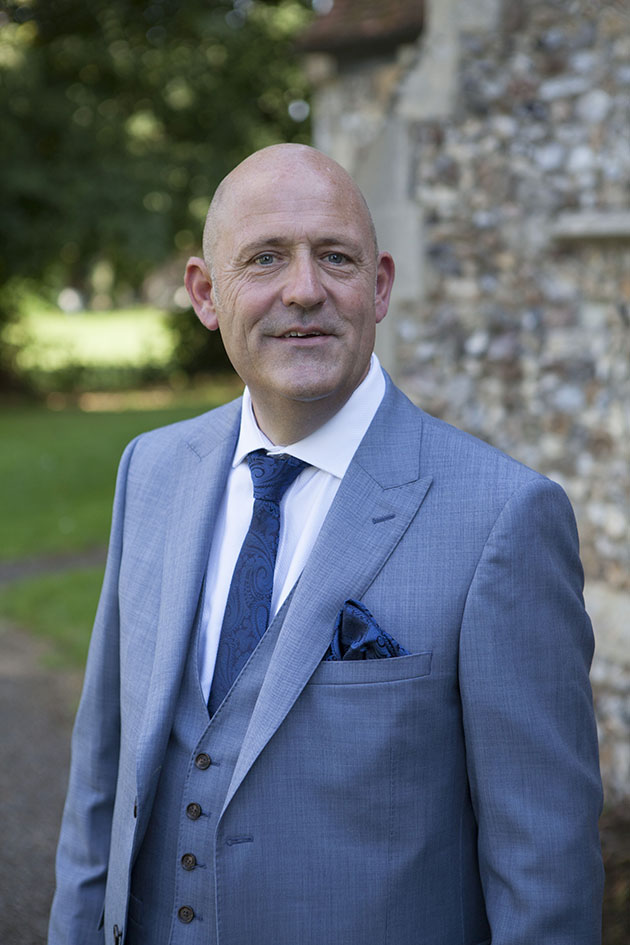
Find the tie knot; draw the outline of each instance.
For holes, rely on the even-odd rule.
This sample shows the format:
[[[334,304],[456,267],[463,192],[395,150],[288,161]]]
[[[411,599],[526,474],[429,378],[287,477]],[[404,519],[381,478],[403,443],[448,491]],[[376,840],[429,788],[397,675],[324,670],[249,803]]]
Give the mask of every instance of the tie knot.
[[[270,455],[263,450],[257,450],[248,454],[247,458],[252,479],[255,499],[261,499],[279,504],[285,492],[301,472],[309,464],[288,454]]]

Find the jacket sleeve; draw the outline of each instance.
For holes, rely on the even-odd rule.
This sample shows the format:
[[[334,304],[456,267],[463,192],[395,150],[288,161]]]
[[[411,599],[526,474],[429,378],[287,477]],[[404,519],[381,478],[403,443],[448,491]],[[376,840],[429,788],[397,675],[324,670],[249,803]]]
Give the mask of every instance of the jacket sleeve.
[[[118,770],[120,732],[119,681],[119,634],[118,579],[123,543],[127,474],[136,439],[125,450],[118,471],[109,548],[104,580],[90,645],[82,695],[73,732],[70,776],[56,860],[56,890],[51,911],[48,945],[102,945],[104,937],[100,922],[104,903],[112,818]]]
[[[470,788],[477,819],[480,869],[493,945],[596,945],[600,942],[603,875],[598,829],[602,801],[595,720],[588,674],[593,652],[593,635],[582,597],[583,580],[574,516],[565,494],[559,486],[542,477],[517,490],[502,509],[480,557],[466,603],[460,645],[460,682]]]

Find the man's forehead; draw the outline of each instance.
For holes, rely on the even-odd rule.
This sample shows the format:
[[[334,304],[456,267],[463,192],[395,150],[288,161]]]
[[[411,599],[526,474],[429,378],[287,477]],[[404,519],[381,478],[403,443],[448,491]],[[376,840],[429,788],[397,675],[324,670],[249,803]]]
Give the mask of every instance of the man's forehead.
[[[254,168],[228,184],[225,195],[225,206],[233,210],[237,207],[240,212],[267,212],[282,211],[290,200],[307,208],[314,200],[338,204],[340,199],[347,203],[356,201],[355,188],[350,179],[346,182],[334,175],[321,172],[318,168],[305,165],[293,168],[266,166]]]
[[[273,179],[259,181],[250,179],[244,187],[234,190],[229,200],[224,203],[219,218],[221,229],[230,231],[240,239],[250,237],[275,239],[288,238],[298,238],[302,234],[311,238],[323,239],[332,235],[338,237],[358,237],[365,225],[365,211],[353,194],[334,186],[318,185],[318,180],[308,180],[292,178],[284,180]]]
[[[276,146],[254,154],[231,172],[219,187],[209,213],[204,236],[204,247],[217,246],[224,238],[242,244],[261,239],[284,239],[300,225],[311,229],[310,238],[318,231],[317,239],[324,241],[330,237],[352,239],[362,244],[367,240],[375,245],[372,221],[363,197],[354,181],[342,167],[320,152],[299,146]]]

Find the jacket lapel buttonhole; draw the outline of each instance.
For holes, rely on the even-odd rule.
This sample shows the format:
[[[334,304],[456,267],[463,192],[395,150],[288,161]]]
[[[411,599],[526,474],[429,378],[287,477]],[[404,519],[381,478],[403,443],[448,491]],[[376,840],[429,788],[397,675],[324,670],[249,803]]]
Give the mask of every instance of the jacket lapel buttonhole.
[[[372,517],[372,522],[375,524],[390,520],[396,517],[395,513],[390,513],[385,515],[377,517]]]

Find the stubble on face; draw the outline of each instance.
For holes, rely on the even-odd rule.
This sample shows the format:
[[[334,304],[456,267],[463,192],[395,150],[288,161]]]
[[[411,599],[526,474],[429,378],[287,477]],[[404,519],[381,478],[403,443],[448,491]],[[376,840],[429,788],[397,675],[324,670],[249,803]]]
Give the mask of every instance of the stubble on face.
[[[281,144],[258,152],[239,165],[216,190],[204,231],[204,255],[212,280],[213,301],[226,349],[236,369],[250,389],[259,425],[277,425],[284,414],[283,427],[317,427],[341,406],[367,373],[374,340],[377,269],[377,250],[373,224],[363,197],[349,175],[338,165],[310,147]],[[312,292],[306,276],[295,293],[287,292],[284,272],[299,259],[314,272]],[[275,276],[273,265],[265,271],[251,262],[259,249],[273,262],[275,255],[282,261]],[[318,330],[322,337],[305,339],[286,338],[287,332]],[[347,255],[347,266],[329,266],[327,245],[332,259]]]

